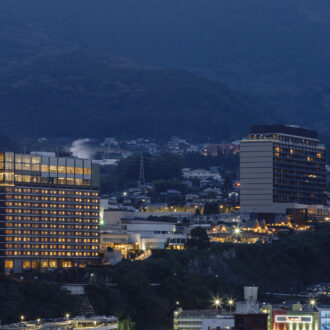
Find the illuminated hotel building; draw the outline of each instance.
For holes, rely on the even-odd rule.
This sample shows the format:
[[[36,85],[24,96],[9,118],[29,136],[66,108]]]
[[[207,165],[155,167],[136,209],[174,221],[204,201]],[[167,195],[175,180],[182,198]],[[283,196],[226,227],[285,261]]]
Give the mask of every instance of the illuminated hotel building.
[[[326,203],[326,152],[325,148],[318,139],[317,132],[297,127],[278,125],[269,125],[267,126],[253,126],[251,134],[242,140],[240,146],[240,204],[242,212],[249,212],[261,214],[265,219],[267,214],[273,214],[277,213],[290,214],[297,218],[304,218],[307,213],[324,212]]]
[[[99,241],[99,168],[89,160],[43,155],[25,155],[6,152],[0,154],[0,255],[1,269],[6,272],[19,272],[30,269],[80,267],[98,261]]]
[[[315,330],[324,329],[320,325],[319,320],[320,320],[318,308],[313,308],[309,305],[301,305],[299,302],[291,305],[281,306],[262,305],[262,311],[268,314],[268,324],[267,328],[273,330]],[[328,307],[325,311],[329,311]]]

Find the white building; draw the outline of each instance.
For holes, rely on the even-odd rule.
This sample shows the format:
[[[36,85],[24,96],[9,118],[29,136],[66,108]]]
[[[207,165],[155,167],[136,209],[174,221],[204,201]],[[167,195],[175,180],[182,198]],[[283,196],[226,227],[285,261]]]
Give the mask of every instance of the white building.
[[[184,178],[189,180],[191,179],[206,180],[210,179],[212,180],[221,182],[222,181],[222,177],[221,176],[218,172],[201,169],[192,170],[189,168],[185,168],[183,169],[182,170],[182,174]]]
[[[321,306],[317,308],[319,315],[319,329],[321,330],[325,330],[330,329],[330,306]]]
[[[164,249],[167,245],[171,246],[184,246],[188,237],[184,234],[176,234],[176,225],[171,223],[154,221],[144,220],[130,219],[123,219],[122,222],[122,232],[129,234],[131,244],[134,241],[139,244],[142,250],[157,249]]]
[[[173,330],[189,330],[193,329],[200,330],[207,330],[220,328],[223,329],[231,329],[234,325],[234,314],[220,314],[220,312],[216,310],[183,310],[179,308],[179,309],[174,312],[174,323]]]
[[[161,249],[168,247],[172,248],[183,249],[187,240],[187,234],[180,234],[176,232],[176,224],[172,223],[155,221],[151,221],[144,219],[136,219],[137,212],[122,210],[105,210],[103,217],[103,224],[101,227],[101,233],[100,238],[101,248],[115,244],[123,246],[126,245],[130,245],[142,250]]]

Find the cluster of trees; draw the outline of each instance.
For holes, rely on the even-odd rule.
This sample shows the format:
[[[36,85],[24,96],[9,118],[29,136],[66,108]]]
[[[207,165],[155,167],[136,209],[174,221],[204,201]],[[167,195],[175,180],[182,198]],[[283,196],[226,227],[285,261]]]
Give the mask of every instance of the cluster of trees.
[[[161,184],[169,186],[176,187],[176,183],[181,184],[178,182],[182,177],[181,169],[184,167],[184,161],[182,157],[174,154],[165,153],[158,156],[152,157],[144,154],[144,168],[146,179],[149,183],[155,181],[155,184],[159,186]],[[136,186],[139,177],[140,165],[140,156],[134,156],[121,160],[115,168],[111,167],[106,171],[102,173],[101,192],[105,193],[123,190],[132,186]]]
[[[76,296],[72,296],[68,292],[61,290],[59,286],[52,284],[48,284],[35,280],[30,280],[26,281],[16,280],[6,276],[0,276],[0,319],[2,324],[16,322],[20,322],[20,316],[23,314],[26,320],[31,320],[39,318],[50,318],[64,317],[67,312],[73,315],[78,314],[79,302]]]
[[[190,237],[187,243],[187,247],[190,248],[200,249],[204,249],[208,247],[210,243],[208,235],[205,229],[201,227],[197,227],[192,230],[191,229]]]
[[[94,271],[100,280],[87,288],[88,296],[97,312],[102,314],[110,312],[119,316],[123,319],[128,319],[136,321],[135,329],[148,330],[162,330],[169,329],[172,324],[173,311],[177,306],[176,302],[179,301],[181,306],[185,308],[210,308],[212,305],[212,296],[218,294],[229,295],[229,290],[222,280],[213,278],[207,278],[203,279],[193,274],[189,274],[185,272],[185,267],[189,264],[190,260],[188,256],[174,251],[158,251],[150,258],[141,262],[131,262],[125,261],[119,264],[115,267],[111,267]],[[117,288],[112,288],[102,283],[102,278],[109,277],[118,285]]]
[[[328,280],[330,273],[330,266],[327,261],[330,257],[330,228],[307,232],[292,234],[285,239],[269,244],[257,244],[253,245],[237,244],[220,244],[210,243],[204,229],[196,228],[192,232],[187,251],[157,251],[149,259],[139,262],[123,262],[114,267],[100,269],[96,271],[99,281],[89,288],[90,292],[90,298],[100,313],[110,310],[125,319],[131,319],[136,321],[136,329],[165,329],[171,324],[173,311],[176,307],[177,300],[184,309],[195,309],[210,308],[212,299],[216,295],[223,297],[233,296],[237,299],[241,298],[243,285],[257,285],[263,290],[291,292],[298,292],[310,284]],[[118,284],[118,288],[109,288],[101,282],[106,277]]]
[[[145,260],[133,262],[126,260],[114,266],[92,266],[82,269],[50,273],[48,280],[75,282],[86,281],[90,273],[94,273],[93,280],[86,288],[86,292],[97,314],[116,315],[121,321],[121,329],[130,330],[167,330],[171,325],[174,310],[177,306],[176,302],[180,301],[180,306],[185,309],[203,309],[212,307],[212,297],[216,296],[241,298],[243,285],[257,285],[264,291],[298,292],[310,284],[329,280],[330,274],[330,229],[326,227],[310,232],[296,233],[271,244],[257,244],[253,245],[237,244],[220,244],[210,243],[204,229],[197,228],[193,231],[186,251],[164,250],[155,251],[151,257]],[[0,277],[0,317],[3,322],[17,321],[18,316],[22,314],[29,318],[62,316],[67,312],[75,315],[77,300],[63,292],[56,286],[30,280],[24,281],[15,281],[6,277]],[[115,285],[109,286],[109,281]]]
[[[238,169],[239,163],[239,156],[229,153],[225,155],[221,154],[217,157],[203,156],[199,153],[190,153],[183,156],[169,153],[164,153],[158,156],[144,155],[144,168],[146,180],[153,183],[154,193],[158,194],[169,189],[174,189],[186,194],[187,189],[186,185],[182,183],[182,174],[181,170],[186,167],[194,169],[200,168],[207,169],[211,166],[219,166],[221,172],[225,173],[230,170],[234,172]],[[136,185],[139,177],[140,163],[140,156],[132,156],[120,161],[118,166],[103,169],[101,185],[101,192],[106,193],[123,190]],[[233,176],[226,176],[224,185],[225,189],[230,190],[232,186],[231,180]]]

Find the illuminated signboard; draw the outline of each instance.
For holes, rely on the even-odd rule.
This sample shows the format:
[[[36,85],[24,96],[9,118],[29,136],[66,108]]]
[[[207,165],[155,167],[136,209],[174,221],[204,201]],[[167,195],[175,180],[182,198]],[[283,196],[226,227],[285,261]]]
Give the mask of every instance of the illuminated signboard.
[[[276,315],[275,318],[275,322],[278,323],[312,323],[313,321],[313,316],[307,315]]]

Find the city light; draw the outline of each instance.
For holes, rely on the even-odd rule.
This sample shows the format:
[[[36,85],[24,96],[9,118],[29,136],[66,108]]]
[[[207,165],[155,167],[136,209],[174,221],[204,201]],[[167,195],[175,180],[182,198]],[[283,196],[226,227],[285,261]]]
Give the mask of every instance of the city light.
[[[235,235],[239,235],[241,233],[241,229],[239,227],[235,227],[234,229],[234,233]]]
[[[67,319],[70,317],[70,314],[67,313],[65,316]]]
[[[213,301],[213,304],[216,308],[217,309],[221,306],[222,302],[221,298],[216,297]]]
[[[24,315],[21,315],[20,318],[23,323],[24,320]]]
[[[312,298],[309,302],[309,304],[313,307],[315,307],[316,303],[316,300]]]
[[[234,301],[233,299],[229,299],[228,302],[228,304],[231,308],[233,306],[235,302]]]

